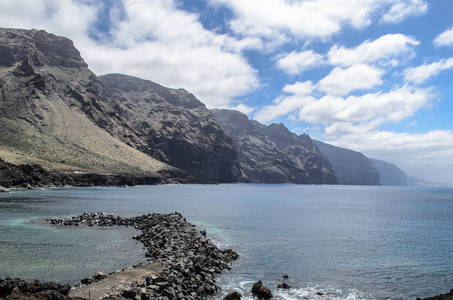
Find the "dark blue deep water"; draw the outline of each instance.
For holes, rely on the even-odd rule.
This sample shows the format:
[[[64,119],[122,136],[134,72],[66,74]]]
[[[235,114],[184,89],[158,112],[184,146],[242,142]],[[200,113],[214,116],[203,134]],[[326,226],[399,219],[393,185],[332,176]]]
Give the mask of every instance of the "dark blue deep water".
[[[145,260],[143,247],[131,238],[134,233],[133,228],[55,227],[43,223],[43,218],[73,216],[84,212],[101,211],[127,217],[156,212],[161,213],[179,212],[201,229],[206,229],[210,238],[223,248],[234,248],[241,256],[231,270],[217,278],[225,294],[233,289],[240,291],[247,300],[251,298],[249,291],[254,281],[261,280],[280,299],[412,299],[444,293],[453,288],[453,189],[442,188],[331,186],[232,184],[228,185],[175,185],[120,188],[70,188],[33,191],[16,191],[10,194],[0,194],[0,277],[18,277],[28,279],[50,280],[73,284],[97,271],[111,272]],[[290,276],[285,282],[294,288],[281,292],[275,287],[283,281],[283,274]]]

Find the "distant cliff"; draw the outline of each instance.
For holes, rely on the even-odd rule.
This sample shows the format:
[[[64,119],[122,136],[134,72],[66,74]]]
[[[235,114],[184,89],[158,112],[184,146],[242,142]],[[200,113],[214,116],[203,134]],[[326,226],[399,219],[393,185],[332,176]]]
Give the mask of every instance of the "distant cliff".
[[[220,110],[216,109],[212,111],[220,126],[232,136],[238,153],[238,159],[244,180],[249,182],[270,183],[324,184],[334,184],[338,183],[331,166],[323,156],[308,135],[297,135],[291,132],[282,124],[273,124],[266,126],[248,118],[245,114],[231,110]]]
[[[379,177],[380,175],[379,171],[368,158],[363,155],[362,153],[343,148],[338,147],[315,140],[314,141],[319,148],[321,152],[325,154],[332,165],[338,180],[339,184],[350,185],[380,185]]]
[[[394,164],[386,162],[381,160],[370,158],[374,166],[379,170],[380,174],[380,184],[387,186],[408,186],[407,178],[406,174]]]

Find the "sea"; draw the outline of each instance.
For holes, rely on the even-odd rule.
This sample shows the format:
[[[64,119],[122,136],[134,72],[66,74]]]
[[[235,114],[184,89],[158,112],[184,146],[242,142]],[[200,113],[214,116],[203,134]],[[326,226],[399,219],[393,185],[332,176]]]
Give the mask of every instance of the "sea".
[[[143,246],[131,238],[137,232],[131,227],[70,227],[50,225],[44,219],[75,216],[87,212],[103,212],[128,217],[152,213],[180,212],[189,222],[193,223],[221,248],[232,248],[241,255],[229,270],[216,278],[222,291],[212,299],[221,299],[231,291],[239,291],[245,299],[253,299],[250,290],[254,282],[260,280],[270,289],[276,299],[413,299],[445,293],[453,289],[453,188],[318,185],[220,184],[216,185],[162,185],[158,186],[67,188],[32,190],[16,190],[12,193],[0,194],[0,278],[17,277],[27,280],[54,281],[73,284],[100,271],[107,273],[122,269],[146,260]],[[286,290],[276,288],[282,282],[292,287]]]

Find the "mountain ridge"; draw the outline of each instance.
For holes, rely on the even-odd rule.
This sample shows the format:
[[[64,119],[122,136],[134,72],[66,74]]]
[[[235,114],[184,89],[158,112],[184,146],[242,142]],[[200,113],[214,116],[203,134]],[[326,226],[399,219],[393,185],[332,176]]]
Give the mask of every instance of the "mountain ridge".
[[[194,181],[189,174],[152,158],[114,138],[95,123],[103,120],[96,113],[102,109],[102,82],[89,70],[71,40],[36,30],[0,29],[0,51],[2,58],[0,65],[0,152],[3,158],[16,163],[40,164],[46,169],[72,173],[76,172],[104,174],[109,173],[156,177],[165,180],[168,176],[190,181]]]
[[[45,171],[59,172],[63,174],[72,174],[72,178],[81,178],[73,174],[96,174],[100,176],[135,176],[137,182],[143,182],[143,178],[155,178],[158,183],[171,181],[211,183],[248,182],[317,184],[379,184],[379,172],[363,154],[312,140],[307,134],[297,135],[289,131],[283,124],[264,125],[237,111],[228,111],[229,117],[220,115],[221,110],[208,110],[204,104],[186,90],[167,88],[151,81],[121,74],[111,74],[97,76],[90,70],[71,40],[39,30],[10,29],[0,28],[0,156],[11,164],[10,169],[25,164],[42,166]],[[352,154],[351,159],[343,160],[333,157],[327,148]],[[340,160],[347,171],[337,167]]]
[[[309,136],[305,134],[299,136],[291,132],[282,124],[275,124],[265,125],[250,119],[244,114],[237,111],[221,109],[213,109],[212,112],[222,128],[232,135],[238,154],[238,158],[243,177],[247,182],[264,183],[285,183],[308,184],[337,184],[337,179],[330,165],[320,152]]]

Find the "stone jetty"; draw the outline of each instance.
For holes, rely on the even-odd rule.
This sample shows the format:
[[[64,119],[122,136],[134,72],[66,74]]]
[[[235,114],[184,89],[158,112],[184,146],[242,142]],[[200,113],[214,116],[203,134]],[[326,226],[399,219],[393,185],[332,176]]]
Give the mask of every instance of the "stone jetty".
[[[63,219],[47,219],[50,224],[64,226],[133,226],[142,233],[132,238],[142,242],[147,251],[148,262],[134,267],[141,276],[133,280],[125,281],[109,290],[99,298],[118,299],[160,299],[164,300],[179,299],[205,299],[209,296],[215,294],[219,289],[215,282],[215,276],[228,268],[230,263],[239,257],[232,249],[221,250],[192,224],[188,222],[180,213],[176,212],[171,214],[151,214],[129,218],[125,218],[103,213],[85,213],[75,217]],[[117,274],[106,274],[98,273],[92,277],[84,279],[70,294],[77,295],[77,290],[85,289],[92,284],[102,285],[103,281],[107,282]],[[138,272],[141,269],[145,270],[148,263],[153,265],[153,272]]]

